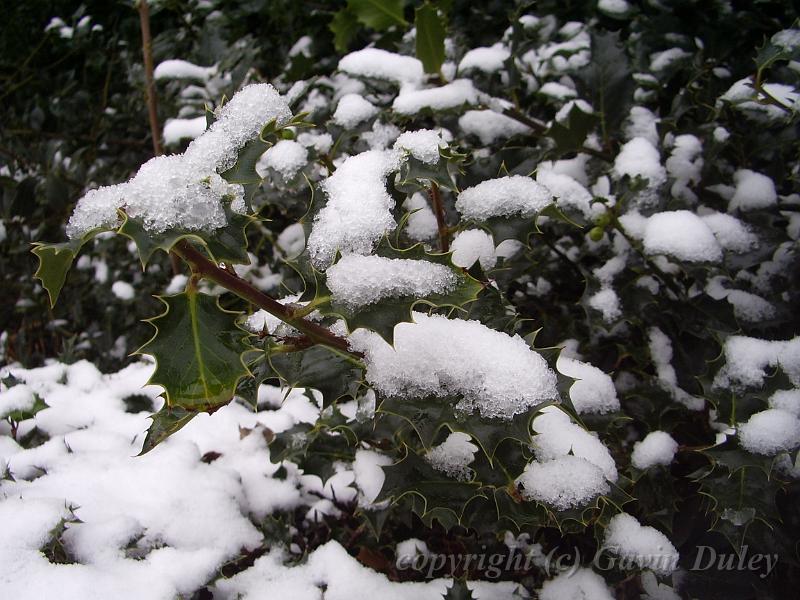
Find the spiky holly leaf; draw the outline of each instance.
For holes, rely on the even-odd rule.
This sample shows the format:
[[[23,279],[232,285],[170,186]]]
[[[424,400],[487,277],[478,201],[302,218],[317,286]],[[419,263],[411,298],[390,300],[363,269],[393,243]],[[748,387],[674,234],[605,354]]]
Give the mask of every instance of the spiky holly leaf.
[[[148,382],[165,388],[166,409],[158,413],[148,435],[152,442],[149,449],[182,427],[190,418],[186,413],[213,412],[231,401],[239,380],[250,374],[241,357],[245,350],[247,333],[236,325],[238,314],[223,310],[219,305],[216,297],[201,293],[191,287],[180,294],[158,298],[167,306],[163,314],[147,321],[155,327],[156,333],[136,352],[152,355],[156,362],[156,369]]]
[[[571,109],[567,116],[566,122],[562,123],[554,120],[551,126],[545,134],[553,139],[556,145],[556,150],[559,156],[572,152],[578,151],[582,148],[588,134],[599,120],[595,114],[585,112],[579,108],[576,103]]]
[[[145,229],[140,220],[122,213],[123,223],[118,232],[131,239],[136,245],[143,268],[144,268],[157,250],[168,252],[180,241],[186,239],[198,242],[206,249],[215,262],[226,262],[236,264],[246,264],[250,261],[247,251],[248,242],[244,230],[255,218],[231,211],[230,202],[225,202],[226,225],[211,232],[188,230],[180,228],[167,230],[163,232],[152,232]]]
[[[399,323],[411,321],[413,308],[438,307],[448,307],[461,308],[477,299],[478,295],[483,288],[483,284],[472,277],[462,269],[453,265],[448,254],[429,254],[420,243],[404,251],[393,247],[385,238],[375,254],[391,259],[424,260],[447,267],[452,273],[456,283],[449,292],[431,294],[424,297],[406,296],[382,299],[371,304],[355,309],[332,300],[327,304],[322,304],[317,308],[322,314],[338,316],[345,320],[350,331],[363,327],[375,331],[389,343],[393,343],[394,326]],[[324,286],[320,286],[317,294],[328,296],[330,291]]]
[[[450,431],[467,433],[478,444],[491,464],[498,446],[506,439],[516,440],[526,444],[530,443],[530,425],[533,417],[552,402],[545,402],[509,420],[485,418],[477,414],[464,415],[454,409],[459,399],[454,397],[423,397],[406,399],[400,398],[387,398],[381,402],[378,412],[397,416],[407,422],[414,430],[425,448],[430,449],[433,445],[441,428],[447,427]]]
[[[776,33],[758,49],[755,60],[760,80],[762,73],[773,65],[776,61],[788,61],[800,59],[800,46],[791,39],[796,39],[799,33],[797,28],[800,27],[800,21],[796,20],[791,29],[787,30],[792,33],[787,35],[786,30]]]
[[[436,183],[439,187],[457,193],[459,190],[455,181],[456,176],[463,173],[461,166],[467,156],[457,152],[451,148],[439,148],[440,160],[435,164],[425,163],[410,155],[400,169],[400,176],[396,185],[399,190],[408,193],[413,193],[420,190],[427,191],[430,187],[430,182]]]
[[[323,397],[323,406],[327,406],[343,396],[354,396],[359,384],[363,377],[362,369],[354,363],[353,359],[323,346],[313,346],[306,349],[289,352],[281,351],[282,345],[267,346],[266,352],[273,376],[277,377],[288,387],[311,388],[320,391]]]
[[[358,21],[367,27],[380,31],[385,30],[394,25],[406,27],[408,24],[403,15],[403,11],[405,0],[348,0],[348,8],[355,16]]]
[[[86,234],[80,238],[73,239],[66,242],[54,244],[40,243],[35,243],[32,252],[39,260],[39,265],[34,277],[40,279],[43,287],[47,290],[51,307],[54,307],[73,261],[83,246],[97,234],[108,230],[108,228],[98,228]]]
[[[519,241],[528,246],[528,238],[533,234],[542,232],[539,226],[539,217],[547,217],[578,228],[583,227],[565,215],[554,203],[550,203],[535,215],[531,217],[525,217],[518,215],[508,217],[504,216],[498,216],[487,219],[483,224],[491,233],[495,244],[498,245],[502,242],[511,239]]]
[[[444,43],[446,32],[444,23],[435,6],[426,2],[415,10],[416,42],[416,56],[422,63],[426,73],[438,74],[445,57],[445,47]]]
[[[414,451],[406,447],[406,456],[395,464],[383,467],[385,478],[383,486],[375,502],[380,502],[391,499],[396,502],[406,496],[415,496],[414,510],[422,518],[435,516],[444,525],[461,523],[468,504],[475,498],[485,497],[480,491],[480,484],[473,482],[465,482],[451,479],[435,469]]]
[[[344,54],[348,51],[350,44],[357,34],[359,27],[358,21],[353,11],[346,7],[337,11],[329,25],[330,30],[334,35],[334,46],[337,51]]]
[[[580,96],[587,99],[599,114],[604,135],[615,128],[628,113],[635,85],[628,56],[617,32],[613,33],[592,34],[591,44],[592,60],[588,65],[576,73],[576,82]]]
[[[139,456],[144,455],[183,427],[196,416],[199,412],[190,410],[180,407],[170,407],[165,405],[161,410],[155,413],[150,416],[152,423],[148,430],[141,450]]]
[[[471,590],[467,586],[465,580],[457,579],[459,580],[453,580],[443,596],[443,600],[475,600]]]

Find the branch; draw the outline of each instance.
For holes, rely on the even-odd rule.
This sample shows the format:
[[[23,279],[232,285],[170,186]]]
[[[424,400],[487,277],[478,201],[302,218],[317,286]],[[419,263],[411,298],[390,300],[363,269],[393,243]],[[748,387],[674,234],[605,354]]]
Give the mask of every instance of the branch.
[[[190,265],[194,273],[223,287],[240,297],[266,311],[302,332],[313,342],[350,356],[361,357],[362,355],[350,350],[347,340],[334,334],[329,330],[298,315],[298,311],[289,306],[283,305],[273,298],[262,292],[243,279],[221,268],[197,250],[187,240],[182,240],[173,247],[172,251]]]
[[[507,108],[501,113],[531,128],[535,133],[543,135],[547,132],[548,128],[545,123],[530,117],[518,110],[513,108]],[[596,150],[583,145],[579,151],[607,162],[612,162],[614,158],[607,153]]]
[[[149,120],[153,144],[153,149],[156,156],[163,154],[163,150],[160,139],[160,130],[157,109],[157,99],[155,91],[153,59],[152,52],[152,41],[150,29],[149,7],[147,0],[139,0],[138,5],[138,10],[140,18],[145,77],[145,89]]]
[[[445,212],[438,185],[432,180],[429,193],[436,218],[441,252],[449,252],[449,242],[448,227],[445,218]]]

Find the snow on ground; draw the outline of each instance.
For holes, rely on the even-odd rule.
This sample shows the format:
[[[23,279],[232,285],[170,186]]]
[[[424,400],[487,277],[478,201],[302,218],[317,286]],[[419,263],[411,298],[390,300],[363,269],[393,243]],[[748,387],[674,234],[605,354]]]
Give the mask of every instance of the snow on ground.
[[[18,425],[17,440],[37,429],[50,437],[43,444],[26,449],[12,439],[9,424],[0,423],[0,505],[0,586],[3,596],[17,600],[52,598],[83,600],[101,599],[172,600],[178,596],[187,597],[207,585],[219,599],[274,597],[283,593],[295,600],[328,599],[359,597],[367,592],[381,598],[438,600],[448,585],[442,578],[424,583],[394,583],[357,562],[336,540],[319,547],[300,565],[285,564],[289,553],[278,545],[272,547],[250,567],[229,579],[218,579],[220,568],[246,551],[260,549],[266,540],[256,524],[271,513],[320,501],[310,490],[331,494],[333,486],[324,486],[313,476],[303,476],[293,463],[284,463],[285,477],[272,478],[280,466],[270,462],[264,431],[282,431],[301,421],[315,421],[320,409],[300,390],[294,390],[281,402],[285,391],[262,385],[259,404],[268,407],[255,412],[235,402],[210,415],[203,414],[145,456],[138,457],[150,412],[160,406],[159,387],[145,385],[154,368],[150,362],[137,362],[117,373],[103,375],[86,360],[70,365],[53,362],[39,369],[9,369],[22,383],[0,392],[0,416],[19,409],[30,409],[37,395],[49,406]],[[362,481],[359,489],[381,486],[383,456],[354,465],[348,481]],[[515,583],[474,584],[476,598],[509,598]],[[70,563],[53,562],[44,552],[58,531]],[[137,397],[137,413],[126,410],[133,395]]]

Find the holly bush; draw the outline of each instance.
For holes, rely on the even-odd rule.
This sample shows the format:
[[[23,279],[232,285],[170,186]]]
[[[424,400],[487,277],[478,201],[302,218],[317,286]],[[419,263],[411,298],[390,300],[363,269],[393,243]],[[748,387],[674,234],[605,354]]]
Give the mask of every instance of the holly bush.
[[[249,68],[270,52],[255,37],[243,37],[232,60],[220,63],[205,92],[223,92],[205,112],[207,130],[178,154],[149,161],[129,183],[84,195],[69,222],[67,242],[37,244],[38,278],[54,304],[81,250],[115,234],[132,243],[147,278],[163,279],[169,253],[185,264],[184,290],[159,297],[162,311],[149,319],[151,338],[138,349],[157,363],[151,382],[164,388],[165,405],[153,418],[142,452],[148,452],[198,415],[237,401],[259,408],[261,383],[301,389],[319,405],[319,419],[278,432],[266,430],[272,461],[330,481],[351,470],[358,493],[339,498],[313,523],[297,512],[274,516],[273,536],[302,555],[333,537],[368,564],[400,580],[424,576],[395,566],[395,543],[412,536],[423,539],[432,552],[465,554],[506,547],[509,537],[537,544],[538,552],[574,553],[588,566],[604,547],[633,562],[601,572],[619,598],[656,593],[644,583],[654,572],[662,581],[661,593],[698,597],[783,597],[798,581],[798,474],[800,355],[798,349],[798,68],[800,37],[794,8],[788,2],[492,2],[349,2],[310,15],[309,36],[275,54],[282,71]],[[772,573],[692,569],[701,546],[726,554],[778,554]],[[509,569],[500,574],[531,591],[547,584],[541,569]],[[171,79],[166,104],[179,109],[187,87]],[[659,569],[645,559],[656,552],[681,557],[672,568]],[[487,576],[484,565],[443,574],[473,579]],[[226,32],[241,32],[245,22],[226,16]],[[184,57],[203,56],[187,42]]]

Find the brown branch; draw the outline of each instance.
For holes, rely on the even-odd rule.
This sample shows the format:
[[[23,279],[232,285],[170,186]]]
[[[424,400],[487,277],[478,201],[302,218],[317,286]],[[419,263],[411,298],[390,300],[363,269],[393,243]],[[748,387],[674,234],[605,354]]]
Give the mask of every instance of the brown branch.
[[[429,194],[436,218],[439,238],[440,248],[442,252],[449,252],[449,232],[445,217],[445,212],[438,185],[432,180]]]
[[[297,315],[295,310],[291,306],[283,305],[273,298],[257,289],[245,280],[219,267],[191,245],[188,241],[182,240],[173,247],[172,251],[190,265],[194,273],[223,287],[240,297],[248,301],[304,333],[314,343],[323,345],[345,354],[359,358],[363,355],[350,350],[347,340],[336,335],[324,327]]]
[[[139,11],[145,76],[145,88],[147,105],[154,152],[156,156],[163,154],[163,150],[160,139],[160,130],[157,109],[157,98],[155,90],[154,77],[154,71],[152,51],[152,41],[150,29],[149,7],[147,0],[139,0],[138,5],[138,13]]]

